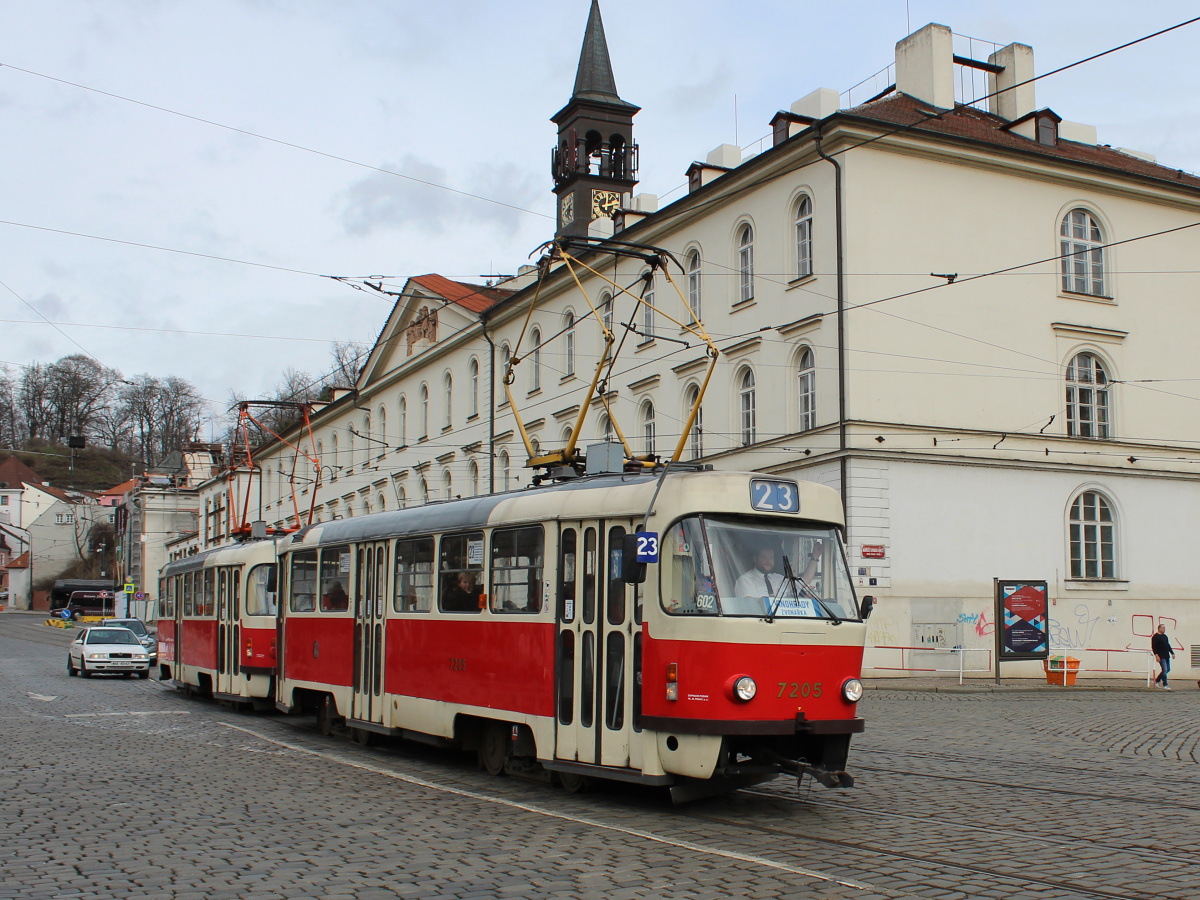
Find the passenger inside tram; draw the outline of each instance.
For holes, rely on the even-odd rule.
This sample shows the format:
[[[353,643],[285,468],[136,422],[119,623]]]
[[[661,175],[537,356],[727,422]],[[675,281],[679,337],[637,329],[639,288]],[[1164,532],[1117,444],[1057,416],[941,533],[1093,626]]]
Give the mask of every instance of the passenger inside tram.
[[[476,585],[474,572],[462,571],[448,578],[448,586],[443,594],[442,608],[447,611],[479,611],[480,588]]]
[[[324,611],[344,611],[348,609],[348,596],[340,581],[335,581],[326,586],[326,590],[321,599],[321,609]]]

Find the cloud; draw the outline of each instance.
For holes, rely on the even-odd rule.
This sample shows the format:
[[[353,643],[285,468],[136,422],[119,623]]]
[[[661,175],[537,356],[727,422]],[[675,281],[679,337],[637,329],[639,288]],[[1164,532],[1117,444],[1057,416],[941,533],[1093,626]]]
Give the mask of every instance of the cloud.
[[[416,224],[424,235],[441,235],[460,223],[489,224],[504,232],[512,230],[529,217],[527,210],[537,204],[545,188],[544,178],[532,175],[528,167],[508,163],[500,164],[486,163],[472,167],[463,187],[453,186],[447,170],[407,154],[399,164],[385,164],[380,167],[407,177],[376,172],[352,184],[333,201],[346,233],[353,237],[364,237],[384,231],[396,231]]]

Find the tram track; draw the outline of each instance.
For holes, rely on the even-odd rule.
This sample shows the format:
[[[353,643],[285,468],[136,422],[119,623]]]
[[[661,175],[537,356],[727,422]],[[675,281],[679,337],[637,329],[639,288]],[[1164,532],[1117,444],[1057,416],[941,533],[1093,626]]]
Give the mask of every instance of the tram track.
[[[743,788],[741,793],[815,808],[835,810],[840,814],[847,812],[864,816],[933,824],[981,833],[1008,840],[1035,840],[1043,843],[1069,847],[1079,844],[1079,838],[1067,838],[1051,834],[1024,832],[979,825],[968,822],[947,819],[941,815],[919,815],[867,808],[806,798],[788,797],[777,793]],[[1088,839],[1088,845],[1102,850],[1191,865],[1195,863],[1195,857],[1165,853],[1150,847],[1125,847]]]
[[[738,829],[752,829],[760,833],[794,840],[802,840],[821,845],[868,854],[873,858],[885,856],[907,863],[937,866],[948,871],[966,872],[1019,885],[1070,891],[1072,896],[1103,898],[1107,900],[1163,900],[1164,895],[1146,893],[1124,889],[1117,891],[1086,885],[1076,881],[1035,877],[1026,874],[1014,873],[972,864],[935,858],[927,854],[906,853],[862,842],[808,835],[734,819],[703,815],[687,814],[689,818]],[[1077,844],[1090,844],[1090,842],[1076,841]]]
[[[855,773],[876,772],[888,775],[899,775],[925,779],[932,779],[942,782],[953,782],[1014,790],[1105,801],[1116,801],[1138,805],[1145,805],[1149,800],[1146,795],[1132,796],[1120,794],[1083,791],[1066,788],[1027,786],[1015,781],[1000,781],[951,775],[942,772],[930,773],[876,766],[855,766]],[[1162,802],[1169,802],[1172,809],[1200,812],[1200,805],[1189,805],[1164,797]]]

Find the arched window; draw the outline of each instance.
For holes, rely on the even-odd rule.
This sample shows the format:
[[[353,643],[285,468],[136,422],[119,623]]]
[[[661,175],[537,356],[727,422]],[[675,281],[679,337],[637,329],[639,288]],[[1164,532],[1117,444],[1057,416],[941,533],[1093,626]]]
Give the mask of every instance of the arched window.
[[[370,413],[364,415],[363,420],[363,426],[361,434],[363,438],[363,464],[366,465],[370,460],[373,445],[372,424]]]
[[[424,504],[428,504],[430,500],[428,482],[423,476],[419,483],[419,488],[421,503]]]
[[[510,459],[507,451],[500,451],[498,462],[501,472],[501,486],[503,491],[508,491],[510,488]]]
[[[655,321],[654,305],[655,301],[655,279],[652,270],[643,274],[645,281],[645,288],[642,295],[642,328],[643,334],[641,339],[642,343],[648,342],[654,339]]]
[[[816,375],[814,355],[811,348],[805,347],[800,354],[797,370],[798,404],[799,418],[799,430],[804,431],[814,428],[816,424]]]
[[[364,498],[361,505],[361,511],[362,515],[369,515],[372,513],[372,509],[370,503],[368,499]]]
[[[382,492],[377,495],[376,506],[378,511],[382,512],[386,510],[386,499]]]
[[[316,446],[316,456],[318,468],[317,475],[317,479],[321,481],[322,470],[326,464],[324,457],[324,448],[323,441],[318,440]]]
[[[335,431],[331,437],[331,464],[332,470],[331,479],[336,480],[339,474],[339,442],[338,435]]]
[[[1079,353],[1070,361],[1066,373],[1067,435],[1088,438],[1108,438],[1110,434],[1110,416],[1109,379],[1102,362],[1090,353]]]
[[[1065,216],[1060,227],[1060,242],[1062,285],[1064,291],[1097,296],[1107,296],[1104,260],[1104,236],[1098,221],[1085,209],[1073,209]]]
[[[600,297],[598,306],[605,328],[611,333],[614,323],[614,309],[613,298],[610,293],[605,292]]]
[[[397,490],[398,501],[398,507],[402,509],[407,508],[407,497],[406,490],[402,487]]]
[[[748,446],[754,443],[756,439],[756,412],[755,379],[752,369],[744,368],[738,380],[740,420],[740,434],[742,446]]]
[[[423,440],[427,439],[429,435],[429,389],[426,384],[422,384],[420,390],[420,439]]]
[[[655,439],[656,435],[655,414],[654,404],[648,401],[643,405],[642,418],[642,425],[644,445],[644,451],[647,455],[651,455],[655,453]]]
[[[478,358],[472,357],[469,363],[469,416],[473,418],[479,414],[479,408],[480,368]]]
[[[352,470],[356,462],[355,433],[351,424],[348,436],[347,457],[347,466]]]
[[[407,446],[407,404],[405,396],[401,395],[398,404],[398,446],[403,447]]]
[[[453,393],[453,379],[451,373],[447,371],[444,375],[443,382],[445,413],[443,427],[449,429],[452,425]]]
[[[611,442],[615,440],[615,435],[611,420],[609,416],[606,414],[601,416],[600,421],[600,427],[599,431],[601,436],[601,440],[605,442]]]
[[[479,473],[478,466],[473,460],[468,463],[467,471],[468,485],[471,496],[479,496]]]
[[[575,320],[573,312],[569,311],[563,315],[564,339],[565,343],[564,376],[571,376],[575,374],[575,349],[576,341]]]
[[[797,277],[802,278],[813,274],[812,210],[812,201],[808,196],[804,196],[797,202],[795,220],[795,237],[796,245]]]
[[[693,459],[700,458],[703,454],[703,407],[696,405],[700,395],[699,387],[693,384],[689,386],[685,392],[685,401],[683,413],[685,422],[692,409],[696,408],[695,417],[689,437],[689,449]]]
[[[381,441],[378,445],[378,458],[384,458],[388,450],[387,419],[386,406],[380,405],[378,412],[378,423],[379,427],[377,436]]]
[[[453,499],[453,487],[451,474],[448,470],[443,472],[442,479],[442,499],[447,500]]]
[[[699,321],[701,317],[702,295],[701,272],[701,257],[698,250],[691,250],[686,257],[687,282],[687,298],[693,321]]]
[[[1072,578],[1116,578],[1115,562],[1116,524],[1111,504],[1104,495],[1096,491],[1084,491],[1078,495],[1072,504],[1070,516],[1070,553]]]
[[[738,281],[739,289],[738,302],[744,302],[754,299],[754,236],[752,227],[747,223],[740,229],[738,239]]]
[[[531,333],[531,342],[532,348],[530,356],[531,370],[531,391],[538,391],[541,387],[541,333],[539,329],[534,328]]]

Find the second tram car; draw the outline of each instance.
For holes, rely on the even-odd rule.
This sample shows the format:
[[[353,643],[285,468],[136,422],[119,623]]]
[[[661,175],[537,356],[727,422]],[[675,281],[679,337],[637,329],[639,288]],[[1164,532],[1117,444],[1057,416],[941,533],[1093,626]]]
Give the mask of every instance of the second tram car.
[[[158,629],[160,678],[170,679],[183,690],[211,696],[226,703],[270,709],[274,703],[278,609],[276,598],[276,549],[274,540],[264,540],[209,550],[168,564],[160,571]]]
[[[582,789],[595,777],[669,786],[678,800],[762,782],[781,773],[808,774],[830,788],[853,784],[845,770],[851,735],[864,729],[856,712],[869,599],[858,607],[840,539],[844,516],[836,492],[818,484],[753,473],[682,471],[666,474],[592,475],[560,484],[316,524],[278,542],[280,603],[276,702],[280,710],[315,710],[323,731],[345,727],[361,742],[381,733],[474,749],[489,773],[549,771],[570,790]],[[214,628],[235,628],[239,591],[246,610],[274,543],[263,542],[261,561],[220,555],[257,552],[249,546],[199,555],[165,569],[176,629],[199,628],[202,613]],[[217,697],[232,693],[250,626],[210,640],[204,657],[175,659],[175,679],[189,685],[207,680]],[[223,659],[221,647],[236,648],[234,663]]]

